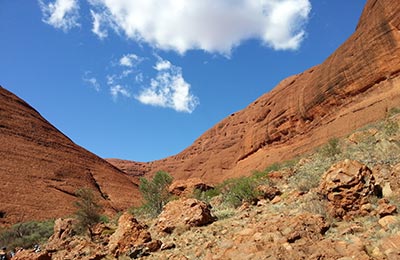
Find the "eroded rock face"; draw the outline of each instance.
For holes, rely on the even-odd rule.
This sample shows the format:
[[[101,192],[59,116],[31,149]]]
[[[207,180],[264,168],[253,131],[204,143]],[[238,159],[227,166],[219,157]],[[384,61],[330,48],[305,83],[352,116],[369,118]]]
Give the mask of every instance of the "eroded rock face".
[[[360,214],[361,206],[368,204],[368,199],[369,195],[373,194],[375,185],[375,180],[371,170],[367,166],[360,163],[360,162],[349,160],[345,160],[334,165],[322,176],[319,188],[319,193],[323,195],[328,201],[329,208],[328,209],[332,216],[339,218],[351,217]]]
[[[128,213],[124,213],[118,220],[118,227],[116,231],[111,236],[109,240],[109,250],[111,254],[117,257],[120,255],[127,253],[131,250],[136,248],[143,247],[152,240],[151,236],[146,227],[138,223],[134,216]],[[158,248],[154,249],[157,250]]]
[[[191,196],[196,189],[201,191],[205,191],[213,188],[205,183],[205,182],[198,178],[190,178],[186,180],[177,180],[172,183],[169,187],[168,189],[171,194],[181,197],[186,197]]]
[[[178,227],[183,228],[188,228],[196,226],[202,226],[210,223],[214,221],[215,219],[211,214],[209,206],[203,202],[195,199],[187,199],[183,198],[178,200],[172,201],[165,205],[165,206],[157,221],[157,227],[160,231],[168,233],[172,233],[174,229]]]
[[[175,156],[143,165],[127,161],[114,160],[113,164],[130,173],[150,173],[164,169],[171,173],[175,179],[185,179],[191,177],[200,177],[210,183],[216,183],[228,178],[249,174],[256,169],[262,170],[272,163],[292,158],[325,143],[332,137],[343,136],[368,123],[384,118],[388,110],[400,104],[400,22],[400,0],[368,0],[354,34],[323,63],[297,75],[285,79],[269,93],[265,94],[243,110],[229,116],[207,131],[189,147]]]
[[[74,143],[46,120],[28,104],[0,86],[0,167],[2,187],[0,191],[0,223],[11,224],[23,221],[56,218],[68,215],[76,210],[72,203],[76,200],[75,194],[76,190],[83,187],[91,188],[96,196],[107,211],[113,212],[127,208],[138,201],[139,195],[138,187],[122,172],[107,162]]]

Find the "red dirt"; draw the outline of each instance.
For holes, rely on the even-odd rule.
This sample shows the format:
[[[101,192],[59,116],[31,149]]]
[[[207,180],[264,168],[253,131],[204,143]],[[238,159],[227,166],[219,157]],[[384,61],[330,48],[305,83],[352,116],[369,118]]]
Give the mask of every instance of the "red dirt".
[[[270,92],[264,95],[243,110],[231,115],[206,132],[189,147],[177,155],[161,160],[149,163],[141,163],[111,159],[107,160],[130,175],[138,175],[151,174],[158,170],[168,171],[177,179],[199,177],[208,182],[215,183],[231,177],[250,174],[254,169],[262,169],[273,163],[293,158],[298,155],[310,151],[333,137],[343,136],[364,125],[384,118],[391,107],[398,107],[400,103],[400,15],[400,2],[396,0],[369,0],[367,3],[354,34],[323,63],[297,75],[292,76],[284,80]]]

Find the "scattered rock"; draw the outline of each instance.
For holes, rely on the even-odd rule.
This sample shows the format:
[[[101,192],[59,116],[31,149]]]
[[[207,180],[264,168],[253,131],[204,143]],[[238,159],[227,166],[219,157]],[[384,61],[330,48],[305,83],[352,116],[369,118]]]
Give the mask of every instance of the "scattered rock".
[[[51,255],[47,252],[45,251],[36,253],[34,250],[23,250],[21,251],[20,251],[11,259],[16,260],[50,260],[52,259]]]
[[[191,196],[196,189],[201,191],[205,191],[213,188],[214,187],[208,185],[198,178],[188,178],[190,179],[182,180],[177,180],[172,183],[169,187],[169,192],[174,195],[181,197],[187,197]]]
[[[375,180],[371,170],[365,165],[357,161],[345,160],[333,165],[322,177],[318,192],[323,195],[328,201],[328,210],[333,217],[342,218],[350,218],[356,215],[360,215],[361,213],[360,208],[364,205],[368,203],[368,196],[372,194],[374,191]]]
[[[172,249],[176,247],[175,243],[171,242],[166,243],[162,244],[162,245],[160,249],[162,251]]]
[[[380,218],[390,215],[391,215],[397,212],[397,207],[394,205],[390,205],[388,200],[384,198],[380,200],[379,199],[378,205],[377,212]]]
[[[195,226],[202,226],[211,223],[216,219],[211,215],[211,212],[209,206],[203,202],[195,199],[182,199],[172,201],[166,204],[162,212],[159,217],[156,225],[160,231],[168,233],[172,233],[174,229],[178,227],[189,228]]]
[[[399,219],[398,218],[394,216],[388,215],[389,216],[382,217],[382,218],[378,220],[378,222],[383,228],[387,229],[389,225],[391,225],[399,223]]]
[[[288,243],[292,243],[302,238],[311,239],[311,240],[316,239],[321,239],[323,234],[328,230],[330,226],[325,220],[322,216],[309,213],[304,213],[289,219],[287,223],[285,223],[284,228],[281,232],[286,238]]]
[[[260,197],[263,199],[273,200],[276,196],[281,195],[281,193],[279,189],[275,187],[273,187],[269,185],[261,185],[257,187],[257,191],[260,193]]]
[[[134,248],[145,247],[144,244],[152,240],[150,234],[147,230],[145,226],[139,224],[137,220],[129,213],[125,213],[118,219],[118,227],[116,231],[112,234],[109,240],[109,249],[110,253],[117,257],[122,254],[130,252]]]

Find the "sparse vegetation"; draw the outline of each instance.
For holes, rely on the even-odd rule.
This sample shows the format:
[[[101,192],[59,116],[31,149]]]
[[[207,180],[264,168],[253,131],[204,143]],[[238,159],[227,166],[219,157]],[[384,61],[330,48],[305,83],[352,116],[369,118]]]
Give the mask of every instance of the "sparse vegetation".
[[[388,118],[385,122],[384,127],[384,132],[387,136],[391,137],[395,135],[399,132],[399,125],[397,121],[389,119]]]
[[[16,224],[8,228],[1,230],[0,235],[0,245],[6,245],[8,248],[13,249],[17,247],[28,248],[32,248],[36,244],[41,244],[47,241],[47,239],[53,234],[54,220],[50,220],[41,222],[37,221],[33,221],[21,223]]]
[[[250,203],[255,201],[259,194],[257,190],[258,183],[252,178],[248,177],[243,177],[235,179],[230,179],[224,183],[224,188],[222,192],[224,201],[229,205],[236,207],[240,206],[244,202],[250,202]]]
[[[75,227],[75,231],[80,234],[81,234],[87,231],[91,234],[91,229],[93,225],[100,222],[102,218],[100,214],[101,208],[97,202],[93,193],[89,188],[83,188],[76,191],[76,196],[77,194],[78,200],[74,204],[77,209],[75,213],[75,217],[77,220]]]
[[[333,138],[328,141],[328,142],[322,149],[321,151],[324,156],[327,157],[331,157],[333,158],[340,154],[341,152],[340,142],[338,138]]]
[[[172,183],[173,179],[168,173],[163,171],[158,171],[160,172],[156,172],[152,180],[148,180],[144,178],[141,178],[140,181],[139,189],[143,197],[144,201],[143,205],[139,208],[134,211],[146,214],[152,217],[154,217],[160,214],[164,206],[167,202],[171,200],[171,195],[168,191],[168,186]]]
[[[217,188],[210,189],[205,191],[203,191],[199,189],[195,189],[193,193],[193,198],[203,201],[207,203],[210,203],[211,199],[219,195],[220,195],[221,192],[219,187],[215,187]]]

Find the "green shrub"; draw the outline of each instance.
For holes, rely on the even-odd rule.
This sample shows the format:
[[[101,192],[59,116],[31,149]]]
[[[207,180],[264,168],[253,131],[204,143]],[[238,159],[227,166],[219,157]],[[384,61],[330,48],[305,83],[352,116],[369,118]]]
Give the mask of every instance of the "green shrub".
[[[224,184],[223,192],[223,197],[224,201],[235,208],[239,206],[244,202],[254,202],[260,193],[257,190],[258,183],[253,178],[245,177],[240,178],[227,180]]]
[[[340,143],[338,138],[333,138],[328,141],[328,142],[322,149],[322,155],[326,156],[327,157],[335,157],[340,154],[341,154],[342,151],[341,150]]]
[[[193,198],[203,201],[207,203],[210,203],[211,199],[214,197],[218,196],[221,192],[219,188],[217,187],[204,191],[203,191],[199,189],[195,189],[193,192]]]
[[[171,195],[168,191],[168,186],[172,183],[173,179],[169,174],[163,171],[158,171],[160,172],[156,172],[152,180],[148,180],[144,178],[140,179],[139,189],[142,195],[144,200],[144,204],[142,206],[139,210],[153,217],[160,214],[164,206],[167,202],[171,200]]]
[[[76,191],[76,195],[79,199],[74,204],[77,209],[75,213],[75,218],[78,220],[74,228],[77,233],[81,234],[87,231],[91,234],[91,229],[93,225],[100,222],[102,218],[100,214],[101,209],[100,205],[98,205],[93,193],[91,189],[83,188]]]
[[[31,248],[36,244],[41,244],[47,241],[49,237],[53,234],[54,221],[52,220],[38,222],[40,221],[33,221],[21,223],[16,224],[8,228],[6,228],[0,232],[0,244],[6,246],[10,249],[13,249],[17,247]]]

